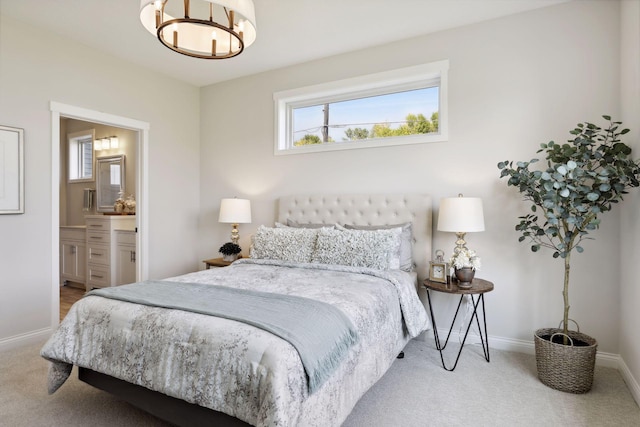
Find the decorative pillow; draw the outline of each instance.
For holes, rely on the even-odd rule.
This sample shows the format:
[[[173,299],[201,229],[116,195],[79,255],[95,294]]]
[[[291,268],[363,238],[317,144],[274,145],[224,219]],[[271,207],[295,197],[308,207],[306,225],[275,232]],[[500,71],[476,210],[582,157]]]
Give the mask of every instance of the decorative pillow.
[[[280,260],[294,262],[306,263],[311,262],[311,260],[317,238],[318,230],[301,228],[272,228],[261,225],[255,233],[253,247],[251,253],[251,258]]]
[[[371,231],[365,230],[342,230],[326,228],[320,228],[318,232],[316,245],[312,257],[312,262],[327,264],[333,264],[372,268],[380,270],[399,269],[399,260],[398,256],[400,241],[401,228]]]
[[[399,257],[400,259],[400,269],[408,272],[413,271],[414,268],[412,254],[412,224],[410,222],[406,223],[393,225],[374,225],[368,226],[345,224],[343,228],[358,230],[381,230],[386,229],[401,228],[402,230],[400,237]]]
[[[287,226],[295,228],[301,228],[316,229],[330,227],[328,228],[333,228],[334,226],[333,224],[311,223],[300,223],[296,221],[291,219],[287,219]]]

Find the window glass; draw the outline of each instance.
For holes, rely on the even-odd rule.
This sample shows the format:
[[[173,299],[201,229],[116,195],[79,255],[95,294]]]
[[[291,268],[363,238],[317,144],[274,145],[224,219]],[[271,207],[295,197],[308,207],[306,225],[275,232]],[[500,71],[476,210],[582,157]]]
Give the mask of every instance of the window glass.
[[[361,98],[293,109],[293,146],[334,142],[342,142],[419,134],[438,133],[439,86]]]
[[[94,132],[93,130],[83,132],[68,134],[68,178],[70,182],[75,182],[94,181],[94,176],[93,172],[94,164],[94,152],[93,148]]]

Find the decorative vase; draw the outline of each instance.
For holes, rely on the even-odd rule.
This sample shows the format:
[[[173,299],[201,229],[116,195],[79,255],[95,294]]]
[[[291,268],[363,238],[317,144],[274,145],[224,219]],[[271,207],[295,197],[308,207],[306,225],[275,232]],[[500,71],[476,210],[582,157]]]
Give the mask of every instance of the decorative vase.
[[[462,289],[466,289],[471,288],[473,279],[475,275],[475,270],[471,267],[465,267],[461,268],[455,268],[455,275],[458,280],[458,287]]]
[[[123,206],[124,204],[123,213],[128,214],[135,214],[136,210],[136,202],[133,196],[134,195],[129,195],[125,201],[124,199]]]
[[[223,257],[222,257],[224,261],[231,262],[235,261],[238,257],[238,254],[231,254],[229,255],[223,255]]]

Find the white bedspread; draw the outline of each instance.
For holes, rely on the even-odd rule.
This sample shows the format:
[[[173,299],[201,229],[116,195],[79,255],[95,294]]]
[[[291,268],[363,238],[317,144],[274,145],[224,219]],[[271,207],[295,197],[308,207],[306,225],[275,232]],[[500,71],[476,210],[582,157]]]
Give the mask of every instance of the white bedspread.
[[[384,374],[408,340],[428,328],[427,315],[415,292],[415,285],[409,274],[400,271],[378,272],[367,269],[309,264],[293,264],[255,260],[241,260],[229,267],[193,273],[167,280],[230,286],[313,298],[336,306],[349,317],[359,334],[359,339],[336,372],[314,394],[309,394],[304,371],[298,353],[289,343],[263,330],[231,320],[182,311],[140,305],[93,296],[86,297],[74,305],[60,326],[42,350],[42,356],[54,362],[50,371],[50,389],[54,390],[64,382],[71,364],[91,369],[172,396],[231,415],[256,426],[339,426],[362,395]]]

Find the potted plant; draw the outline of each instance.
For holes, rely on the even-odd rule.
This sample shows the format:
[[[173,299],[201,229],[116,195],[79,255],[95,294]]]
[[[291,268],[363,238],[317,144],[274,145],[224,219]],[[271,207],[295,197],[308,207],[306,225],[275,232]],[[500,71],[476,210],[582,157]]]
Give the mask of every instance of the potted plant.
[[[562,329],[554,328],[541,329],[535,332],[536,359],[539,377],[543,383],[559,390],[577,393],[587,392],[591,388],[597,343],[593,338],[579,332],[569,330],[569,291],[571,254],[575,251],[579,253],[583,252],[582,241],[588,238],[589,232],[599,227],[601,214],[610,210],[626,194],[628,189],[640,185],[640,164],[630,158],[631,148],[620,141],[620,137],[630,130],[620,128],[621,122],[613,122],[609,116],[603,116],[610,124],[604,129],[587,122],[579,124],[570,133],[575,137],[562,145],[552,142],[542,144],[538,153],[544,152],[547,160],[546,169],[536,170],[530,169],[539,159],[533,159],[528,162],[513,162],[508,160],[497,163],[503,177],[509,177],[506,185],[518,188],[525,201],[531,202],[531,212],[520,217],[515,229],[521,233],[520,242],[529,241],[533,252],[537,252],[542,247],[551,248],[553,257],[564,261],[564,286],[563,290],[564,306]]]
[[[232,262],[236,260],[241,251],[241,247],[236,244],[231,242],[227,242],[220,247],[219,251],[223,256],[223,260],[226,261]]]
[[[458,251],[455,251],[450,260],[450,264],[454,269],[454,273],[458,281],[458,287],[462,289],[471,288],[471,283],[475,275],[475,271],[479,270],[481,266],[481,262],[480,258],[476,253],[476,252],[465,247],[464,247]]]

